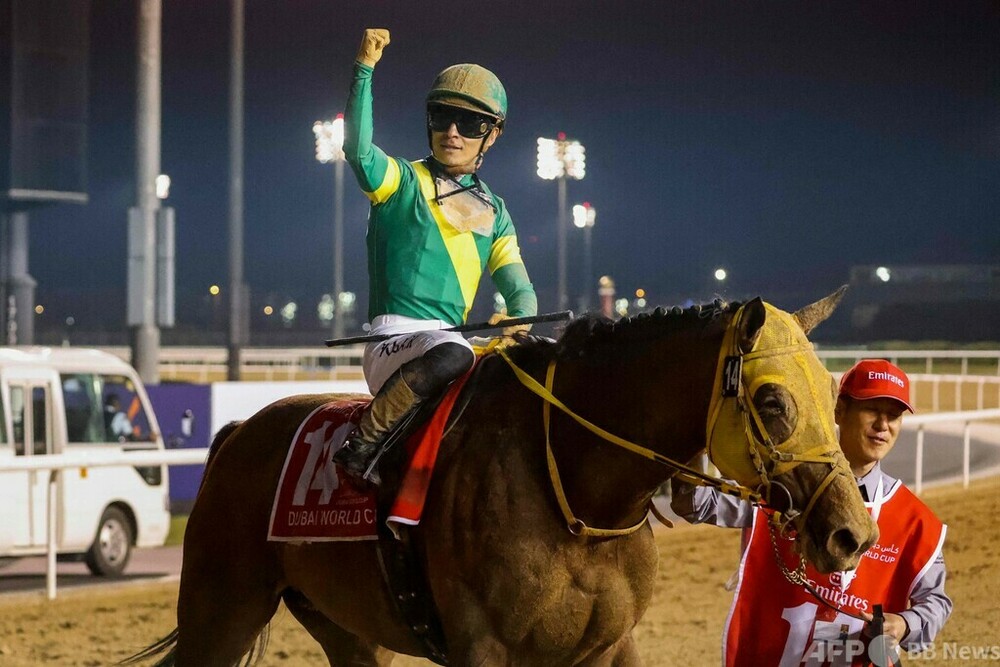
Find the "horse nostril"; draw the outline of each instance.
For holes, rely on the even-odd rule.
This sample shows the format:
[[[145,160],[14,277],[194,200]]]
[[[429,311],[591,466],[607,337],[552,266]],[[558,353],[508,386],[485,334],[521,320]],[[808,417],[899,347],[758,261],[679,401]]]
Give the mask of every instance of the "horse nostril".
[[[829,553],[839,558],[847,558],[855,555],[859,550],[861,545],[859,541],[851,530],[847,528],[841,528],[830,535],[827,545],[827,549]]]

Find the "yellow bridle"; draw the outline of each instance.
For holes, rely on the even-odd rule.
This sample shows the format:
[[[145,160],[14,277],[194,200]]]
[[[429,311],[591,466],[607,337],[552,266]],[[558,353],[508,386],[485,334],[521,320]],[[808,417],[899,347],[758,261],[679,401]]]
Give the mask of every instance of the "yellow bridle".
[[[813,350],[812,344],[805,340],[767,347],[762,345],[763,336],[748,353],[742,353],[736,337],[744,310],[742,306],[735,314],[725,334],[720,349],[706,432],[706,445],[711,459],[730,464],[730,471],[737,471],[745,476],[756,475],[760,480],[757,491],[766,504],[773,504],[773,486],[783,490],[791,504],[791,498],[786,488],[773,480],[805,462],[830,464],[831,470],[813,493],[804,510],[800,513],[791,505],[784,513],[774,512],[771,517],[772,524],[784,530],[791,521],[801,516],[800,525],[804,525],[817,500],[838,475],[849,475],[849,469],[830,424],[824,422],[818,446],[801,447],[802,435],[791,437],[779,446],[773,442],[754,403],[744,368],[755,363],[765,363],[777,357],[792,357],[801,372],[796,384],[803,384],[801,395],[810,396],[816,413],[821,413],[820,397],[822,389],[808,364],[799,353]],[[735,411],[725,415],[727,433],[719,439],[719,424],[729,399]],[[756,382],[757,386],[768,380],[785,380],[773,368],[770,373],[761,373]],[[736,431],[742,431],[743,439],[750,447],[735,451]],[[771,317],[790,318],[785,314],[765,303]],[[745,451],[753,472],[741,465],[737,457]]]

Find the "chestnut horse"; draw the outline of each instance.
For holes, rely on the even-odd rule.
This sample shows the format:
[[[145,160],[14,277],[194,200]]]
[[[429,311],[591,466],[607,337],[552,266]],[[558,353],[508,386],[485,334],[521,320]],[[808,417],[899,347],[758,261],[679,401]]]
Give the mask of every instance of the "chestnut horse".
[[[485,358],[462,391],[468,403],[443,437],[422,523],[411,530],[446,640],[448,665],[640,665],[632,630],[651,601],[658,559],[652,531],[645,519],[652,496],[676,469],[660,463],[688,461],[706,447],[722,472],[767,497],[779,488],[802,554],[823,571],[851,569],[878,536],[833,434],[834,384],[807,342],[805,333],[830,313],[840,292],[790,315],[760,301],[675,309],[615,322],[584,317],[571,323],[559,341],[534,341]],[[375,542],[286,543],[266,541],[271,505],[290,441],[303,418],[335,395],[305,395],[280,400],[218,435],[185,533],[176,630],[132,659],[163,655],[158,665],[208,666],[235,664],[262,655],[268,624],[282,599],[324,650],[331,665],[388,665],[395,654],[429,655],[399,614],[381,573]]]

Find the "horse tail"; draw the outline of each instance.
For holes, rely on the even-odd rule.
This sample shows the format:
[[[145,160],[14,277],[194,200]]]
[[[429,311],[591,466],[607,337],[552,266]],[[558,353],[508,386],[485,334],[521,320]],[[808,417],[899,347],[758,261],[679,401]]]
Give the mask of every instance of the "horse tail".
[[[229,437],[243,422],[241,421],[231,421],[223,426],[216,434],[210,446],[206,464],[210,463],[221,446]]]
[[[205,465],[206,472],[209,465],[222,445],[243,422],[241,421],[231,421],[219,429],[214,438],[210,446]],[[199,486],[199,494],[201,487],[204,483],[206,475],[203,473]]]
[[[129,665],[137,663],[167,651],[167,653],[152,667],[170,667],[175,664],[174,660],[176,651],[176,646],[179,632],[177,627],[171,633],[137,653],[115,664],[120,665]]]
[[[137,653],[122,660],[116,665],[132,665],[165,652],[167,653],[151,667],[173,667],[175,663],[176,646],[180,630],[176,627],[171,633]],[[271,625],[267,624],[254,640],[245,656],[245,660],[240,663],[246,667],[250,667],[262,661],[269,639]]]
[[[152,667],[173,667],[175,663],[177,647],[179,636],[179,628],[174,628],[169,634],[139,652],[120,661],[116,665],[131,665],[141,662],[159,655],[164,654]],[[261,661],[263,657],[269,638],[270,627],[267,624],[255,638],[245,656],[245,662],[241,663],[248,667]],[[222,445],[242,423],[242,421],[232,421],[223,426],[216,434],[210,446],[206,462],[206,469]],[[201,482],[204,483],[204,475]]]

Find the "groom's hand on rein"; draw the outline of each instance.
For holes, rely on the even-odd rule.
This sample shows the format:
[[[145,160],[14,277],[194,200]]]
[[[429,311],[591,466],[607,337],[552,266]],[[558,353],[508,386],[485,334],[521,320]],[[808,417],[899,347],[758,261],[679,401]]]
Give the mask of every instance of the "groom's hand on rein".
[[[496,347],[505,347],[522,342],[527,339],[528,333],[531,328],[531,324],[523,324],[509,327],[504,327],[501,332],[502,338]],[[500,324],[505,320],[512,319],[500,313],[494,313],[488,320],[489,324],[493,325]]]
[[[897,643],[902,641],[909,631],[908,625],[904,617],[898,614],[890,613],[884,613],[883,634],[891,636]],[[864,619],[870,623],[873,619],[873,615],[861,610],[860,614]],[[866,634],[870,627],[866,624]]]

